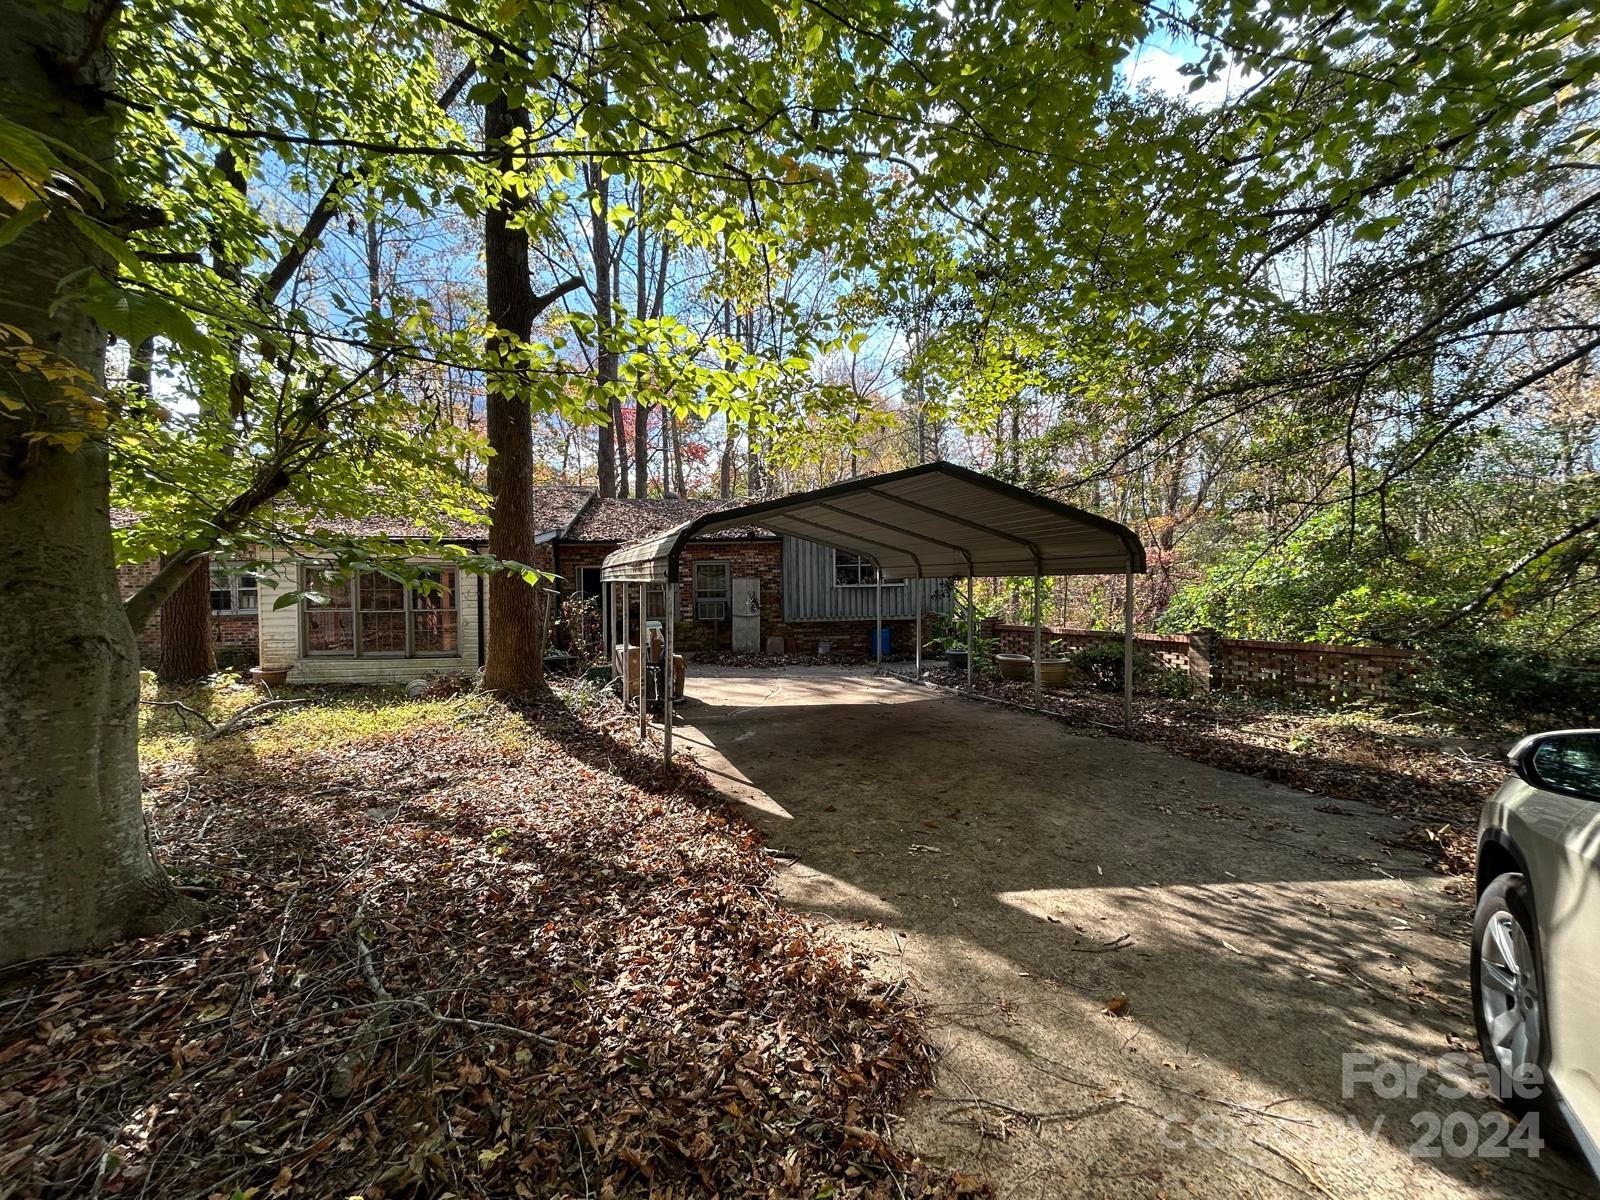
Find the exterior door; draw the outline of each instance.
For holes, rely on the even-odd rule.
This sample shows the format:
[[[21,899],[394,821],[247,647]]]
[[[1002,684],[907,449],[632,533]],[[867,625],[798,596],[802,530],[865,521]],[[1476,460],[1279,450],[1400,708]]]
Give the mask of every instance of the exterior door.
[[[732,648],[735,653],[758,653],[760,649],[760,578],[735,578],[732,582]]]

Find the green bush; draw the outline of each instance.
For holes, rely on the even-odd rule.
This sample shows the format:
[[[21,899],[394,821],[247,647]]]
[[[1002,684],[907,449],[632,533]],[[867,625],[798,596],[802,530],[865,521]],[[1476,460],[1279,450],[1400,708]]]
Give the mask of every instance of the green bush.
[[[1600,716],[1600,670],[1551,660],[1547,655],[1478,641],[1457,641],[1428,650],[1429,667],[1400,685],[1403,697],[1436,708],[1450,717],[1512,722],[1547,727],[1593,724]]]
[[[1098,690],[1110,692],[1120,691],[1123,683],[1124,647],[1119,639],[1096,642],[1067,656],[1069,664],[1087,676]],[[1134,655],[1134,681],[1136,690],[1169,698],[1186,698],[1192,693],[1192,683],[1186,670],[1163,666],[1149,653],[1136,647]]]

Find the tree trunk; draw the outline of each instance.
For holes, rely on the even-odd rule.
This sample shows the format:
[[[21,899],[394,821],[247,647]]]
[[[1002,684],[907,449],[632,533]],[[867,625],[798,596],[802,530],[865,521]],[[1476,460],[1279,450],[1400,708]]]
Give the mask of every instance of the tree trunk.
[[[118,595],[109,514],[108,457],[104,440],[91,431],[78,447],[25,440],[28,431],[79,437],[86,432],[81,410],[38,372],[12,373],[7,388],[27,406],[16,416],[0,417],[0,714],[0,964],[92,946],[191,912],[152,860],[145,835],[137,757],[138,663],[133,634]],[[100,4],[78,13],[64,5],[0,4],[8,37],[0,41],[0,75],[24,102],[11,106],[11,114],[104,164],[113,158],[114,123],[100,98],[112,84],[108,53],[90,43],[108,23]],[[37,222],[0,251],[0,321],[26,331],[35,346],[82,373],[78,381],[95,392],[104,386],[104,332],[72,306],[53,304],[61,278],[87,268],[112,272],[111,260],[84,239],[62,236],[56,221]]]
[[[636,385],[634,410],[634,494],[641,499],[648,497],[650,447],[648,438],[650,406],[644,399],[643,390]],[[637,318],[642,321],[649,317],[650,305],[647,240],[642,220],[644,201],[644,187],[641,182],[635,207],[635,310]],[[663,491],[665,492],[665,478],[663,474]]]
[[[161,682],[182,683],[204,678],[216,673],[210,601],[210,557],[199,559],[188,575],[161,606],[159,623],[160,649],[157,677]]]
[[[609,180],[596,161],[590,168],[590,182],[594,197],[591,225],[591,252],[595,275],[596,381],[605,392],[607,419],[601,430],[599,452],[599,494],[603,497],[618,496],[620,477],[622,494],[626,493],[626,477],[618,469],[619,460],[625,456],[620,400],[616,396],[617,358],[611,343],[613,275],[609,221]]]
[[[486,393],[486,432],[494,453],[488,463],[487,481],[492,500],[489,552],[499,560],[532,564],[536,557],[534,520],[531,509],[533,460],[531,406],[525,379],[509,372],[491,374]],[[489,577],[487,641],[483,685],[488,690],[521,695],[546,693],[538,591],[518,574],[500,570]],[[531,338],[536,306],[528,270],[528,234],[514,223],[516,201],[503,193],[485,216],[486,309],[490,325],[500,333],[491,335],[490,354],[503,360]],[[485,105],[485,132],[489,146],[504,145],[511,131],[528,129],[527,110],[510,106],[502,95]],[[515,169],[509,150],[500,158],[502,172]]]
[[[675,494],[680,497],[687,496],[681,422],[676,413],[669,413],[672,438],[672,454]]]

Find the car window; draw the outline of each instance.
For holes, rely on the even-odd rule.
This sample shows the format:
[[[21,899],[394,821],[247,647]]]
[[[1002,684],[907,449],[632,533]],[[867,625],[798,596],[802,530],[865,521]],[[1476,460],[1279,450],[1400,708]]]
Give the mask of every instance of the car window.
[[[1587,798],[1600,800],[1600,733],[1585,732],[1552,737],[1536,747],[1532,760],[1533,769],[1541,784],[1551,789],[1581,795]]]

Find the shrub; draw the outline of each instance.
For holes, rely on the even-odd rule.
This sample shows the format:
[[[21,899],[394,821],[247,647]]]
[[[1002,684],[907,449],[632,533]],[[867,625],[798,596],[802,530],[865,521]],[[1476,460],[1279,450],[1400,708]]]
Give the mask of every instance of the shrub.
[[[564,640],[567,652],[573,656],[577,670],[581,672],[606,660],[600,605],[597,599],[573,593],[562,600],[553,641]]]
[[[1073,667],[1088,676],[1098,690],[1112,692],[1120,691],[1123,683],[1124,647],[1119,639],[1098,641],[1071,654],[1067,660]],[[1147,693],[1170,698],[1186,698],[1192,693],[1192,683],[1186,670],[1163,666],[1147,652],[1136,647],[1134,655],[1134,680],[1136,689]]]
[[[1550,727],[1593,723],[1600,710],[1600,670],[1552,660],[1544,654],[1477,641],[1460,641],[1429,649],[1427,669],[1400,684],[1401,695],[1454,716]]]
[[[1088,676],[1098,690],[1115,691],[1121,688],[1124,659],[1124,648],[1120,641],[1098,641],[1075,652],[1067,660],[1077,670]],[[1136,682],[1141,672],[1141,653],[1136,649],[1134,657],[1134,669]]]

